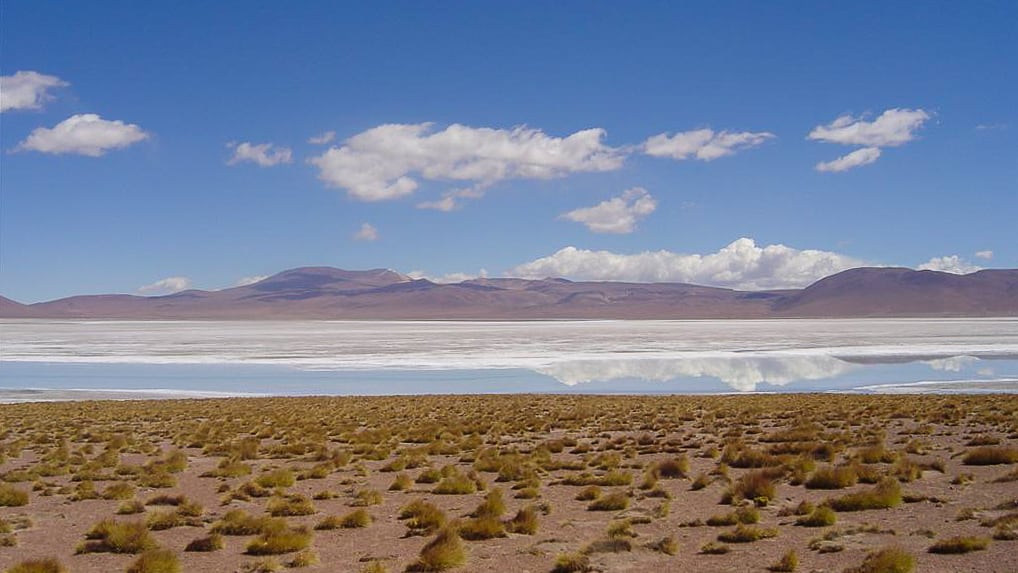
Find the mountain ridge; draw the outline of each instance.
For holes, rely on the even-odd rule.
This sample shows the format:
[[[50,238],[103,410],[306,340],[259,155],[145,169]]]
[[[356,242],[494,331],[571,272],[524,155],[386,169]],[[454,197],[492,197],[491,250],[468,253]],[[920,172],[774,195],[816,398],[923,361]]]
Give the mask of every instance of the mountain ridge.
[[[121,294],[80,295],[26,305],[0,295],[0,318],[175,319],[430,319],[474,320],[595,319],[668,319],[1018,316],[1018,269],[988,269],[965,275],[894,267],[859,267],[825,277],[802,289],[747,291],[682,283],[651,283],[600,281],[574,281],[563,279],[478,278],[455,283],[438,283],[385,269],[353,271],[327,267],[299,267],[274,274],[252,284],[211,291],[193,289],[160,296]]]

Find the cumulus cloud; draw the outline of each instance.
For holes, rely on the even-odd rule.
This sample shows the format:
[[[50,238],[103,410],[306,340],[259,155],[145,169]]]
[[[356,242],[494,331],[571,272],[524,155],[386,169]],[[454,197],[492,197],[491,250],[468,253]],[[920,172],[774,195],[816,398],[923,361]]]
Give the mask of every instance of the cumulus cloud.
[[[376,228],[372,224],[364,222],[354,236],[354,240],[367,241],[374,241],[379,238],[379,234]]]
[[[967,274],[982,270],[982,267],[970,263],[961,258],[957,255],[949,255],[951,256],[935,257],[931,258],[928,262],[922,264],[917,267],[920,270],[931,270],[955,274]]]
[[[319,178],[329,186],[345,189],[351,198],[366,201],[391,200],[412,194],[419,186],[418,180],[450,180],[470,183],[469,192],[474,192],[501,181],[511,179],[551,179],[577,172],[606,171],[621,168],[625,153],[602,143],[605,133],[603,129],[582,130],[565,137],[552,137],[539,130],[522,126],[509,129],[477,128],[455,124],[436,132],[431,123],[381,125],[358,134],[308,161],[319,169]],[[448,210],[455,207],[455,197],[445,199],[427,207]]]
[[[70,117],[51,128],[37,128],[30,133],[28,137],[17,146],[14,150],[29,150],[52,154],[72,153],[93,157],[103,156],[109,150],[126,147],[149,138],[148,134],[137,125],[116,121],[103,120],[98,114],[79,114]]]
[[[251,162],[263,167],[269,167],[292,162],[292,152],[290,148],[275,145],[270,143],[254,144],[247,142],[229,142],[226,147],[233,149],[233,156],[227,161],[227,165],[236,165],[243,162]]]
[[[862,148],[831,161],[818,163],[816,169],[822,172],[840,172],[875,162],[881,155],[880,148],[901,146],[915,139],[915,133],[932,115],[921,109],[893,108],[885,111],[873,121],[868,121],[860,117],[845,115],[839,117],[829,124],[815,127],[808,135],[808,139],[830,143],[864,146]]]
[[[839,117],[829,124],[815,127],[808,135],[808,139],[847,145],[859,145],[869,147],[889,147],[900,146],[913,140],[915,132],[932,116],[922,109],[891,108],[885,111],[873,121],[867,121],[860,117],[845,115]]]
[[[523,278],[563,277],[578,280],[633,281],[640,282],[681,282],[749,290],[766,289],[800,288],[828,275],[861,265],[862,261],[838,253],[816,250],[800,250],[778,244],[759,247],[751,238],[740,238],[715,253],[705,254],[682,254],[664,250],[628,254],[578,249],[572,246],[564,248],[553,254],[518,266],[510,270],[509,274]]]
[[[985,260],[991,260],[995,253],[991,250],[981,250],[974,253],[975,257]]]
[[[53,99],[48,90],[54,88],[68,86],[68,83],[55,76],[47,75],[32,71],[18,71],[13,76],[0,76],[0,113],[13,110],[40,109],[45,102]]]
[[[254,276],[243,277],[237,280],[234,284],[235,287],[239,287],[246,286],[257,283],[267,278],[270,275],[258,275]]]
[[[171,294],[191,288],[191,280],[186,277],[177,276],[165,278],[150,284],[138,288],[137,293],[145,295],[162,295]]]
[[[857,150],[831,161],[817,163],[816,170],[823,172],[839,172],[875,162],[881,156],[881,149],[874,147],[866,147]]]
[[[677,133],[670,136],[664,133],[650,137],[642,145],[643,152],[654,157],[667,157],[678,160],[683,160],[693,158],[704,161],[709,161],[732,154],[739,150],[756,146],[776,136],[770,132],[730,132],[726,131],[716,132],[709,128]]]
[[[581,208],[562,214],[560,218],[584,224],[591,232],[622,234],[630,233],[635,230],[637,222],[652,213],[656,208],[656,200],[643,188],[636,187],[624,191],[622,195],[602,202],[592,207]]]
[[[334,140],[336,135],[335,131],[327,131],[320,134],[312,137],[307,140],[308,144],[319,145],[324,145],[330,143]]]

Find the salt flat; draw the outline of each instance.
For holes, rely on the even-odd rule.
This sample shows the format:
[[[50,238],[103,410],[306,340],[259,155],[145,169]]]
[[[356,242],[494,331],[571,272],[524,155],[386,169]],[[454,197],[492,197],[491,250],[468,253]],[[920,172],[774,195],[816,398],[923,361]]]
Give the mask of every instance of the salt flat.
[[[995,319],[892,319],[808,320],[454,322],[268,321],[101,321],[9,320],[1,322],[0,356],[10,372],[14,363],[39,365],[38,371],[52,370],[58,364],[260,366],[284,367],[288,377],[314,375],[324,388],[304,392],[364,393],[358,390],[328,389],[328,376],[361,376],[448,372],[463,380],[473,372],[522,371],[577,391],[692,391],[690,386],[626,386],[633,381],[657,383],[680,380],[716,380],[736,391],[790,388],[796,383],[813,382],[796,390],[846,389],[827,382],[849,378],[866,392],[1012,390],[1018,377],[1018,318]],[[494,391],[554,391],[554,387],[514,386],[511,380]],[[25,388],[31,385],[0,373],[0,386]],[[257,391],[287,393],[281,380],[279,389],[263,383]],[[432,381],[412,392],[444,391]],[[405,386],[387,392],[383,384],[374,393],[406,393]],[[207,384],[177,389],[219,391]]]

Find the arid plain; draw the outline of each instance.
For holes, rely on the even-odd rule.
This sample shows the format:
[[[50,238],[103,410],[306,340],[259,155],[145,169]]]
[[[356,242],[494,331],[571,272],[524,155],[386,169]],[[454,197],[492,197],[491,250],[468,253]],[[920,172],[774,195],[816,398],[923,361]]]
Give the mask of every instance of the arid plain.
[[[699,397],[498,396],[246,399],[19,404],[1,406],[0,569],[21,572],[273,571],[294,567],[310,571],[770,571],[943,571],[1006,572],[1018,570],[1018,396],[878,396],[815,394]]]

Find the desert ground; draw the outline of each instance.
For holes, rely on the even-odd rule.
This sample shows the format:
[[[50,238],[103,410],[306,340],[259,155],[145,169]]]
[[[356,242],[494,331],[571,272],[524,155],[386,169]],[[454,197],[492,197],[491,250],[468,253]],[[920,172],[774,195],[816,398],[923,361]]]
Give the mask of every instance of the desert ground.
[[[372,572],[433,571],[575,572],[588,571],[1018,572],[1018,396],[785,395],[739,396],[548,396],[544,395],[229,399],[26,403],[0,406],[0,570],[11,572],[249,572],[284,570]]]

